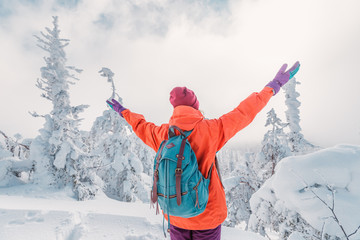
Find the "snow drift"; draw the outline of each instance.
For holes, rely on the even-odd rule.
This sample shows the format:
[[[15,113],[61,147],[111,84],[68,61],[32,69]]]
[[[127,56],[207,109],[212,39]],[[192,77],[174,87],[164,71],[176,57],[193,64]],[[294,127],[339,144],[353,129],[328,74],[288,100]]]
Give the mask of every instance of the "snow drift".
[[[254,194],[251,200],[251,209],[258,209],[264,200],[269,201],[277,212],[286,211],[282,207],[300,214],[303,219],[323,235],[326,234],[339,237],[343,239],[346,234],[347,239],[360,239],[360,219],[360,146],[348,145],[339,145],[334,147],[321,150],[311,154],[300,156],[296,156],[285,158],[277,165],[275,174],[263,185],[261,189]],[[250,221],[251,228],[256,228],[260,214],[252,215]]]

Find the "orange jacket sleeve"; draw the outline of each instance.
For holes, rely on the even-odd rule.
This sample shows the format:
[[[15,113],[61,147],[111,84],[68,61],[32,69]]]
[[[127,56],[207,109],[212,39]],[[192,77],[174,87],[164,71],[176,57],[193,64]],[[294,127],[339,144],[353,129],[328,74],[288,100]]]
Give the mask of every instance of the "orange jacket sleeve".
[[[156,151],[157,151],[160,145],[163,140],[169,138],[167,137],[169,125],[167,124],[163,124],[160,126],[156,126],[154,123],[146,121],[143,115],[131,112],[128,108],[121,113],[126,121],[131,125],[133,130],[138,137],[147,145],[149,146]]]
[[[212,139],[219,140],[215,143],[218,152],[226,143],[229,140],[238,132],[250,124],[258,113],[263,109],[273,95],[273,90],[269,87],[265,87],[261,92],[257,93],[253,93],[239,104],[235,109],[217,119],[208,120],[213,133],[219,134]],[[217,131],[213,130],[217,129]]]

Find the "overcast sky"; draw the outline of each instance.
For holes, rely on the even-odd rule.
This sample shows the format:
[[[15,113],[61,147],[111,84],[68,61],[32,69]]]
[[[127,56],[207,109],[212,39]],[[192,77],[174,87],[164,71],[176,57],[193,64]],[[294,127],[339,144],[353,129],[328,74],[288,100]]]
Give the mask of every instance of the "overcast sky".
[[[291,65],[298,60],[302,63],[296,78],[302,84],[298,86],[302,132],[307,140],[315,144],[326,147],[341,143],[360,144],[360,0],[248,0],[239,1],[201,0],[197,1],[185,0],[153,0],[147,1],[121,0],[27,0],[0,0],[0,129],[11,136],[18,132],[26,138],[36,137],[44,122],[43,118],[32,118],[27,111],[35,111],[42,115],[50,111],[51,103],[40,97],[41,91],[34,86],[40,75],[40,68],[45,65],[43,58],[47,53],[36,46],[36,40],[33,35],[38,35],[47,27],[52,28],[52,16],[58,16],[62,39],[70,39],[70,45],[65,48],[68,60],[67,64],[85,70],[77,77],[81,80],[70,88],[71,105],[90,104],[89,108],[81,115],[84,119],[82,129],[89,130],[94,120],[107,109],[105,100],[111,96],[111,86],[98,72],[103,66],[113,70],[117,91],[123,99],[125,107],[142,114],[150,121],[160,124],[169,120],[172,110],[169,100],[169,93],[174,86],[186,86],[195,91],[200,103],[200,108],[207,118],[215,118],[233,109],[252,92],[259,91],[272,79],[283,63]],[[229,145],[246,146],[252,144],[260,144],[266,130],[265,125],[266,114],[272,107],[285,122],[285,99],[282,91],[273,98],[250,126],[236,135]]]

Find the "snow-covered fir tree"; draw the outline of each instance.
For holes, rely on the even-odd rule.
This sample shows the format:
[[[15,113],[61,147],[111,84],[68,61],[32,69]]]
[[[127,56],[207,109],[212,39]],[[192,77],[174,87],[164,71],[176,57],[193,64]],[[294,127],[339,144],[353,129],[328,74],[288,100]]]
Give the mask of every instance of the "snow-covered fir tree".
[[[104,191],[109,197],[128,202],[133,201],[140,200],[145,202],[149,202],[149,194],[151,181],[150,172],[152,169],[152,162],[154,155],[153,151],[143,144],[135,135],[125,120],[116,112],[110,109],[104,111],[102,116],[98,117],[95,121],[90,132],[91,154],[102,160],[101,166],[97,170],[98,175],[104,180]],[[106,77],[112,86],[112,93],[110,99],[115,98],[122,104],[122,99],[115,93],[115,85],[113,79],[114,74],[109,68],[103,68],[100,72],[102,76]]]
[[[284,128],[289,124],[283,122],[277,116],[274,109],[271,109],[267,114],[267,120],[265,126],[268,127],[268,125],[271,129],[267,131],[262,142],[262,149],[255,162],[252,169],[260,170],[258,174],[260,182],[265,182],[270,176],[274,174],[275,167],[278,162],[284,157],[289,156],[290,152],[287,143],[287,136],[284,132]]]
[[[301,132],[300,121],[300,113],[299,108],[301,104],[297,99],[300,95],[296,90],[296,85],[301,84],[293,77],[283,88],[285,91],[285,98],[286,98],[285,102],[287,109],[285,112],[287,121],[289,125],[288,126],[290,130],[288,134],[289,146],[292,152],[296,155],[311,151],[316,147],[310,143],[306,140]]]
[[[41,79],[38,79],[36,86],[42,91],[42,98],[49,100],[52,104],[52,109],[50,113],[42,116],[46,119],[44,126],[40,131],[40,135],[36,137],[31,146],[30,153],[30,158],[36,161],[36,183],[44,183],[60,187],[71,186],[78,199],[83,200],[94,197],[98,189],[99,180],[92,169],[98,160],[81,149],[83,144],[80,132],[78,127],[80,123],[79,114],[87,107],[86,105],[74,106],[70,106],[69,87],[70,84],[74,84],[73,80],[79,80],[69,71],[82,72],[79,69],[66,65],[67,60],[64,48],[69,44],[69,40],[60,38],[60,31],[58,25],[58,18],[53,16],[53,29],[46,28],[46,33],[41,32],[41,36],[36,36],[40,48],[47,52],[48,56],[44,57],[46,65],[41,68]],[[31,114],[36,117],[41,115],[35,113]]]

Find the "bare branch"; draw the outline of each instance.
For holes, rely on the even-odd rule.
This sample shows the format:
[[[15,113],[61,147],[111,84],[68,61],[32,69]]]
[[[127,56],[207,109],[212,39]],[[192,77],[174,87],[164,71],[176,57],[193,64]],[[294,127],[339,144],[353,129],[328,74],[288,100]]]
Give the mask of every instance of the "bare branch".
[[[358,227],[354,232],[347,236],[350,237],[355,234],[357,233],[360,228],[360,226],[358,226]]]
[[[5,133],[0,130],[0,132],[4,137],[4,138],[8,139],[9,138]]]
[[[321,234],[320,235],[322,240],[324,237],[325,233],[324,232],[325,222],[324,220],[323,225],[321,230]]]
[[[42,97],[51,101],[52,101],[52,98],[44,93],[40,95],[42,96],[40,97]]]
[[[114,160],[113,159],[110,163],[98,166],[88,167],[86,168],[89,169],[100,169],[105,167],[110,166],[116,161]]]
[[[243,183],[250,187],[252,191],[253,189],[254,193],[256,191],[255,188],[250,185],[250,183],[244,180],[240,180],[239,184],[240,183]]]

